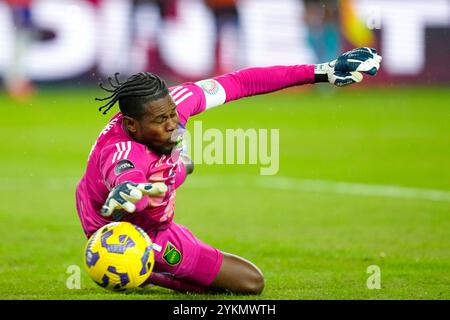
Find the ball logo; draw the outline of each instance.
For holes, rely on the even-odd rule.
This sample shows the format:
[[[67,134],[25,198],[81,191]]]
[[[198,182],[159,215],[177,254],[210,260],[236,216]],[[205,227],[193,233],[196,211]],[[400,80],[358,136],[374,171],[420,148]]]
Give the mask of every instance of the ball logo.
[[[127,249],[135,246],[135,242],[129,237],[126,235],[120,235],[119,238],[119,243],[109,244],[107,242],[108,238],[113,234],[113,230],[109,230],[109,231],[103,234],[101,238],[101,243],[102,247],[106,248],[107,251],[113,253],[124,254]]]

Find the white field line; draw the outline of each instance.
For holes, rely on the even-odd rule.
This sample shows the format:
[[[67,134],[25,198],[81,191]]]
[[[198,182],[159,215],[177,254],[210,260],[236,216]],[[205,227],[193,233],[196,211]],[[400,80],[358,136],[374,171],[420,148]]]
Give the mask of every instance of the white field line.
[[[450,191],[442,190],[404,187],[402,186],[368,184],[345,182],[341,182],[326,180],[316,180],[302,179],[283,177],[249,177],[247,178],[235,176],[231,180],[229,176],[203,176],[195,178],[188,182],[189,186],[199,188],[209,188],[214,187],[220,190],[220,185],[231,186],[238,186],[257,187],[267,189],[310,192],[342,194],[362,196],[371,196],[395,198],[401,198],[437,201],[450,202]]]
[[[415,188],[392,185],[362,184],[363,183],[340,182],[328,180],[313,180],[285,177],[237,176],[239,175],[219,176],[194,176],[188,177],[185,183],[185,187],[199,189],[206,189],[215,188],[217,192],[221,192],[221,187],[230,187],[259,188],[277,190],[295,191],[339,194],[361,196],[371,196],[393,198],[415,199],[445,202],[450,202],[450,191],[433,189]],[[0,190],[14,190],[21,189],[28,192],[30,189],[34,189],[36,193],[45,192],[45,189],[58,190],[65,190],[70,189],[74,190],[79,179],[71,177],[65,178],[58,178],[54,177],[40,180],[35,178],[27,179],[22,179],[0,178]]]
[[[450,191],[431,189],[414,188],[391,185],[381,185],[331,181],[327,180],[315,180],[299,179],[278,177],[272,181],[268,179],[259,181],[258,185],[262,187],[281,190],[297,190],[309,192],[319,192],[365,196],[371,196],[395,198],[420,199],[426,200],[450,202]]]

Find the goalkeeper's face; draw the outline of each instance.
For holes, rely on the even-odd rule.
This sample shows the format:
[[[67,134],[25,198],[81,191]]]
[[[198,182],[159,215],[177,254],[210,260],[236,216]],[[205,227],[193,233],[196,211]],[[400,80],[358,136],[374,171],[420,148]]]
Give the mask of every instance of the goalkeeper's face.
[[[158,154],[170,154],[177,143],[174,139],[174,133],[178,126],[179,120],[175,104],[171,96],[168,95],[160,99],[148,102],[144,107],[145,113],[138,119],[131,118],[127,116],[124,117],[124,125],[127,131],[134,140],[145,145]]]

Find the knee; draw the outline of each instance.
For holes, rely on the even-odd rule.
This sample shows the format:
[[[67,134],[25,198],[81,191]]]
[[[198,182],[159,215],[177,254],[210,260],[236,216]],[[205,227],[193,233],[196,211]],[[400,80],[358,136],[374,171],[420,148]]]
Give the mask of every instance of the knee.
[[[221,268],[211,287],[214,291],[223,292],[228,292],[245,295],[257,295],[261,294],[264,288],[264,276],[258,267],[249,261],[238,256],[226,253],[223,253],[223,259]]]
[[[243,287],[242,289],[242,293],[252,295],[257,295],[261,294],[264,288],[265,283],[264,281],[264,277],[262,273],[259,269],[255,268],[252,272],[247,275],[246,279],[242,283]]]

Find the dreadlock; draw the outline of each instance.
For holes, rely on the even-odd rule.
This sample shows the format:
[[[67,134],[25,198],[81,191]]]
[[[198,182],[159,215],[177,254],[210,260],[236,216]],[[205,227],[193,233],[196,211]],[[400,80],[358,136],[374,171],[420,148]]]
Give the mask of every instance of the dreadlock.
[[[169,92],[166,83],[158,76],[149,72],[143,72],[130,76],[125,82],[121,83],[118,78],[119,73],[115,73],[114,78],[108,76],[108,81],[111,88],[106,88],[103,83],[99,83],[99,87],[112,94],[104,98],[94,98],[98,101],[110,100],[98,109],[100,111],[105,114],[112,108],[117,101],[119,102],[119,109],[124,115],[139,119],[145,111],[144,106],[147,102],[156,100],[165,97]]]

